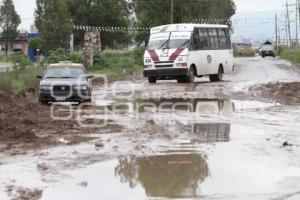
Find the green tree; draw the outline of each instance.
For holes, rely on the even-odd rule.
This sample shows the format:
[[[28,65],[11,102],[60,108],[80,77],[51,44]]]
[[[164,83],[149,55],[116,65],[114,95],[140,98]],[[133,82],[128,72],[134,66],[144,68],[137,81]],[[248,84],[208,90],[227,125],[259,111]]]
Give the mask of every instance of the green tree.
[[[69,43],[71,34],[73,30],[73,25],[70,17],[68,4],[68,0],[36,0],[37,8],[35,12],[35,24],[40,34],[42,42],[43,50],[47,51],[54,50],[61,48],[66,48]]]
[[[110,27],[128,27],[130,13],[129,12],[127,0],[113,0],[115,1],[107,0],[69,0],[69,4],[70,14],[73,21],[75,25],[95,26]],[[101,32],[101,39],[102,47],[105,48],[109,47],[111,48],[126,44],[129,42],[129,37],[128,39],[127,33],[113,32]],[[75,41],[77,42],[82,41],[84,33],[83,31],[77,31],[75,35]]]
[[[236,7],[234,2],[231,0],[215,0],[210,10],[210,16],[209,18],[225,19],[229,19],[231,16],[235,14]]]
[[[8,43],[10,42],[12,46],[12,41],[14,41],[18,35],[17,29],[19,25],[21,22],[20,17],[17,13],[16,11],[12,0],[4,0],[0,8],[0,26],[2,30],[1,37],[5,40],[6,48],[6,56],[8,52]]]
[[[40,51],[42,48],[42,39],[40,37],[36,37],[34,38],[33,38],[29,40],[29,47],[32,48],[35,52],[39,49]]]
[[[235,12],[235,3],[231,0],[184,0],[186,1],[178,0],[173,0],[174,4],[173,23],[189,23],[196,19],[216,19],[214,18],[229,19]],[[135,26],[144,27],[150,27],[157,26],[165,24],[170,24],[171,18],[171,0],[157,0],[153,1],[137,0],[131,0],[131,6],[132,12],[136,14],[136,19]],[[143,42],[147,36],[145,32],[141,34],[138,34],[136,38],[139,43]]]

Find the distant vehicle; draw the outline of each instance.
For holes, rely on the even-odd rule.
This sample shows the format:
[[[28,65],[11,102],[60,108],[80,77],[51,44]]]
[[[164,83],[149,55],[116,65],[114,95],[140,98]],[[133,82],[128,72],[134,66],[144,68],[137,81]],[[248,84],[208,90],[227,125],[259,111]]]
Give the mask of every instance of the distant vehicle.
[[[41,79],[40,83],[39,92],[39,102],[43,104],[47,104],[50,102],[91,102],[91,96],[92,90],[90,80],[93,76],[86,73],[85,67],[81,64],[75,64],[68,62],[59,62],[61,63],[53,64],[49,65],[43,74],[44,75],[38,75],[37,78]]]
[[[194,82],[195,77],[209,76],[211,81],[221,81],[224,73],[230,73],[233,69],[233,53],[230,36],[229,27],[225,25],[193,24],[171,24],[152,28],[148,45],[144,55],[144,77],[147,77],[150,83],[155,83],[159,80],[170,80],[174,79],[181,83]]]
[[[268,41],[264,43],[261,48],[260,51],[262,58],[267,57],[265,56],[269,56],[276,57],[275,48],[273,44],[269,41]]]

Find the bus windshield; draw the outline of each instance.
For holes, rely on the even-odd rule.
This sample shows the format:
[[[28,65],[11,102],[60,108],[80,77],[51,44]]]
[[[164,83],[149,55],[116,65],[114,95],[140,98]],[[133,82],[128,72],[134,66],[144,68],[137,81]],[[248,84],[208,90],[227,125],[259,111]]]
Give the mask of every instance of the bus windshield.
[[[166,33],[162,33],[152,34],[150,37],[149,43],[148,50],[169,49],[180,48],[186,48],[188,47],[190,42],[191,32],[170,32]]]

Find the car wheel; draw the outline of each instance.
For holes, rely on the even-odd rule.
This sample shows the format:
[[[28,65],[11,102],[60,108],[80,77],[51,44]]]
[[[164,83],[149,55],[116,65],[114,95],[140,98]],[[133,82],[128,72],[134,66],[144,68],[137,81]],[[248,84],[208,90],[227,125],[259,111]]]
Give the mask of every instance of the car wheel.
[[[210,75],[209,76],[211,82],[215,82],[222,81],[223,77],[223,71],[221,65],[218,70],[218,74]]]
[[[157,78],[155,77],[148,77],[149,84],[150,83],[156,83],[157,82]]]
[[[49,102],[48,101],[40,100],[39,99],[39,103],[42,105],[46,105],[45,106],[49,105]]]
[[[89,103],[92,102],[92,99],[88,99],[84,100],[85,103]]]

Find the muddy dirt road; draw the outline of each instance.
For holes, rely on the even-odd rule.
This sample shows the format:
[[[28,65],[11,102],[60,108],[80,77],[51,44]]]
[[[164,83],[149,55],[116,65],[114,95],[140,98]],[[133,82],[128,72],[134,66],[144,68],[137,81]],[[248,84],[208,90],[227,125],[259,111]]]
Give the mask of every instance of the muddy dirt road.
[[[87,199],[91,200],[96,199],[182,199],[259,200],[263,199],[274,200],[295,200],[300,198],[300,87],[300,68],[279,59],[241,58],[236,60],[236,70],[231,75],[226,75],[223,82],[211,83],[205,78],[198,79],[194,84],[178,84],[173,81],[162,81],[151,86],[140,76],[133,76],[124,81],[110,83],[107,87],[97,88],[94,92],[95,105],[89,108],[73,107],[71,114],[80,116],[79,121],[86,126],[98,126],[101,130],[88,135],[82,135],[77,132],[55,138],[62,144],[55,147],[31,150],[3,150],[0,154],[0,199],[63,199]],[[0,150],[3,149],[4,144],[0,144]]]

